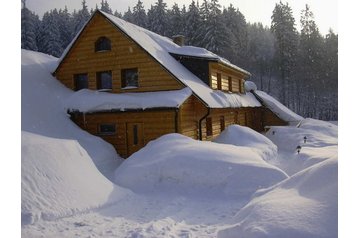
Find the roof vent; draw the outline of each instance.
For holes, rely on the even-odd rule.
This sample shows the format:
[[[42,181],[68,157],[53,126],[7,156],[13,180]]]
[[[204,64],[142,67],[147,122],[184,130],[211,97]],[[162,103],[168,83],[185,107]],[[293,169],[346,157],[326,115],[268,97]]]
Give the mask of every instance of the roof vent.
[[[180,46],[184,46],[185,36],[181,35],[176,35],[171,38],[173,38],[173,42],[178,45]]]

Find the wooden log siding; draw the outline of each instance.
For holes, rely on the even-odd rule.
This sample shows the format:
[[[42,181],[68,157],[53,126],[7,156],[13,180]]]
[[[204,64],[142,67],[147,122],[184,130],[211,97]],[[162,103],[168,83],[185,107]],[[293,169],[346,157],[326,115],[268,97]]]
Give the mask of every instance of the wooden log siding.
[[[211,62],[209,63],[210,81],[210,85],[212,89],[220,89],[224,91],[229,91],[230,87],[230,84],[231,84],[231,91],[237,93],[237,92],[244,93],[243,86],[245,79],[246,75],[243,73],[237,70],[228,67],[220,63],[216,62]],[[221,75],[221,85],[218,85],[219,81],[217,77],[217,75]],[[231,83],[229,81],[230,78],[231,82]]]
[[[283,126],[289,124],[278,117],[278,116],[268,109],[266,108],[265,107],[262,111],[263,115],[263,122],[264,126]]]
[[[97,90],[96,79],[96,72],[112,70],[112,92],[116,93],[127,92],[134,92],[157,91],[182,89],[184,86],[179,82],[163,67],[133,41],[120,31],[100,14],[96,14],[85,28],[80,36],[56,72],[57,79],[70,88],[74,90],[74,75],[81,73],[88,73],[88,87],[93,90]],[[139,87],[134,89],[121,89],[121,69],[138,68],[139,79]],[[98,38],[104,36],[111,40],[112,49],[109,51],[95,52],[95,43]]]
[[[99,136],[113,145],[119,155],[121,155],[124,159],[131,155],[127,153],[127,141],[126,124],[129,123],[143,123],[144,146],[150,141],[156,139],[161,136],[166,134],[175,132],[175,110],[162,110],[160,111],[127,112],[109,113],[97,113],[74,116],[72,119],[82,128],[92,134]],[[116,124],[116,132],[112,135],[103,135],[99,134],[99,124]]]

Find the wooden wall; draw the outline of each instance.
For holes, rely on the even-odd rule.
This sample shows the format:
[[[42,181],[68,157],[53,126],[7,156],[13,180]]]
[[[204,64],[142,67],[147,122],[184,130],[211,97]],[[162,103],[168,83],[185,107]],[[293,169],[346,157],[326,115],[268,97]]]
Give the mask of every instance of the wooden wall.
[[[263,122],[265,126],[283,126],[288,124],[288,123],[284,121],[275,114],[270,110],[266,108],[264,108],[263,111]]]
[[[83,114],[73,117],[73,120],[82,128],[92,134],[99,136],[114,146],[118,154],[125,158],[131,155],[127,153],[127,148],[126,123],[143,123],[144,145],[153,140],[165,134],[171,133],[175,133],[175,110],[164,110],[162,111],[154,111],[132,112],[105,113]],[[99,135],[99,124],[109,124],[113,123],[116,124],[116,133],[113,135]]]
[[[150,56],[133,41],[129,38],[98,12],[85,28],[80,36],[56,72],[56,77],[69,88],[74,89],[74,74],[78,74],[87,73],[89,78],[89,89],[96,90],[96,72],[112,70],[112,82],[113,92],[117,93],[122,92],[136,92],[151,91],[174,90],[183,88],[183,85],[179,82],[163,67]],[[126,69],[128,68],[138,68],[139,76],[139,87],[135,89],[121,89],[121,69]],[[96,41],[100,36],[105,36],[111,40],[112,47],[111,51],[95,52],[94,47]]]
[[[230,83],[231,85],[231,91],[237,93],[237,92],[244,93],[245,93],[243,85],[245,80],[246,75],[244,73],[240,72],[237,70],[232,69],[220,63],[216,62],[211,62],[210,61],[209,66],[210,87],[214,89],[218,89],[219,88],[217,75],[220,74],[221,76],[221,90],[225,91],[229,91],[230,87]]]

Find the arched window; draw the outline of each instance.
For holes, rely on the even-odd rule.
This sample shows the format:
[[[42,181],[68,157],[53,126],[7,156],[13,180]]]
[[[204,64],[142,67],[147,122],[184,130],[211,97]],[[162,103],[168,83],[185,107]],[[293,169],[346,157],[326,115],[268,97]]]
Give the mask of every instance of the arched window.
[[[111,42],[108,38],[104,37],[100,37],[100,39],[99,37],[95,43],[95,52],[102,51],[107,51],[111,50]]]

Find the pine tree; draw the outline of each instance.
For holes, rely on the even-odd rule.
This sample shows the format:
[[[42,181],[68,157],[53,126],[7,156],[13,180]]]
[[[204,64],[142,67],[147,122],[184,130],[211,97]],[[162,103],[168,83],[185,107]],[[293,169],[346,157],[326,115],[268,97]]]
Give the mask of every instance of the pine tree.
[[[200,16],[199,9],[194,0],[192,0],[191,4],[189,5],[189,9],[185,15],[184,19],[184,23],[185,27],[184,33],[186,37],[187,44],[190,45],[198,46],[200,41],[197,36],[197,33],[199,29],[200,25]]]
[[[39,45],[39,51],[48,54],[58,57],[61,56],[62,53],[64,49],[62,46],[61,38],[60,33],[58,22],[59,16],[57,9],[55,9],[48,12],[47,11],[44,15],[41,23],[40,34],[41,35]]]
[[[313,12],[312,12],[307,4],[305,8],[301,13],[301,21],[300,50],[299,58],[300,60],[300,70],[301,84],[299,88],[301,92],[298,99],[304,98],[304,104],[300,106],[300,112],[304,115],[311,117],[320,118],[319,114],[321,110],[317,110],[323,95],[322,92],[326,91],[322,73],[323,73],[322,67],[323,60],[323,45],[324,41],[322,36],[320,34],[317,26],[314,20]]]
[[[295,76],[295,72],[298,43],[298,34],[295,28],[295,20],[293,16],[292,10],[288,3],[283,4],[280,0],[280,3],[275,5],[272,17],[271,29],[275,37],[275,58],[277,70],[281,81],[280,88],[280,93],[279,98],[282,103],[294,110],[295,104],[296,91]]]
[[[133,8],[133,23],[139,26],[146,28],[148,24],[147,21],[147,15],[142,2],[139,0],[138,0],[137,4]]]
[[[152,5],[151,8],[148,12],[148,26],[149,30],[161,35],[168,36],[168,24],[166,3],[163,2],[163,0],[158,0],[153,7]]]
[[[269,93],[271,92],[274,83],[272,78],[273,64],[272,64],[274,53],[274,37],[272,33],[269,28],[263,27],[262,23],[248,24],[248,60],[249,64],[247,68],[252,74],[251,80],[255,82],[261,90],[263,90]]]
[[[23,7],[21,10],[21,48],[26,49],[37,51],[38,47],[37,46],[37,42],[36,38],[37,32],[37,24],[39,24],[39,20],[38,16],[31,12],[26,6],[26,1],[24,0],[21,2],[23,3]]]
[[[86,0],[83,0],[82,3],[82,9],[77,12],[77,14],[74,10],[73,17],[73,21],[72,25],[73,29],[72,38],[76,36],[79,31],[81,30],[85,23],[89,20],[90,16],[87,5],[86,4]]]
[[[59,28],[60,35],[62,44],[61,45],[63,49],[65,49],[72,39],[72,31],[73,33],[72,24],[71,26],[72,21],[70,13],[69,14],[68,10],[66,5],[64,10],[60,9],[59,12],[58,24]]]
[[[172,9],[167,12],[169,24],[168,33],[166,33],[170,36],[179,35],[184,35],[184,21],[181,10],[180,10],[178,5],[175,3],[172,8]]]
[[[123,18],[123,20],[133,23],[134,21],[133,12],[132,14],[131,10],[129,6],[128,9],[124,14],[122,18]]]
[[[112,14],[112,10],[109,5],[107,1],[108,0],[103,1],[103,0],[101,2],[101,6],[100,10],[110,14]]]
[[[209,50],[217,54],[222,55],[229,51],[233,43],[233,35],[224,24],[223,18],[220,10],[221,6],[218,4],[218,0],[211,0],[209,4],[207,1],[204,1],[201,7],[201,22],[200,27],[198,32],[198,36],[201,40],[199,44],[200,46]]]
[[[230,30],[234,37],[232,46],[226,54],[229,60],[234,63],[241,66],[246,68],[248,65],[248,35],[247,24],[244,16],[239,10],[234,8],[231,3],[228,9],[224,9],[223,13],[224,23],[226,27]]]

